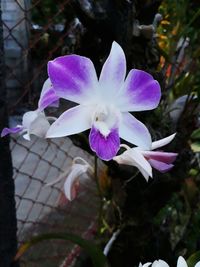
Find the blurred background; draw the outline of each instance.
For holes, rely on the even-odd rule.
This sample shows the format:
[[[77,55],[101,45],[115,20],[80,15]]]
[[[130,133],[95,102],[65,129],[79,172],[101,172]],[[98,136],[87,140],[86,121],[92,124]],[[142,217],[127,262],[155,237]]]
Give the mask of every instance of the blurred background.
[[[47,62],[61,55],[76,54],[88,57],[93,61],[98,74],[110,50],[113,40],[117,41],[125,51],[128,69],[137,68],[150,72],[159,82],[162,89],[162,97],[160,105],[156,110],[135,115],[147,125],[154,141],[176,132],[176,138],[165,150],[179,153],[174,169],[166,174],[154,173],[154,178],[147,183],[134,167],[119,166],[112,161],[107,163],[98,162],[98,176],[101,194],[97,190],[95,182],[90,179],[83,183],[77,198],[71,202],[67,201],[63,193],[63,181],[46,188],[44,184],[54,180],[71,166],[73,158],[80,156],[87,160],[90,164],[94,166],[94,156],[90,150],[86,137],[88,133],[61,139],[43,140],[35,138],[28,142],[17,136],[0,139],[0,261],[2,267],[19,266],[13,259],[18,246],[38,234],[62,231],[71,232],[92,240],[104,248],[115,230],[120,229],[118,236],[109,252],[108,257],[111,267],[122,267],[138,266],[139,262],[151,261],[160,258],[172,264],[176,264],[177,255],[182,255],[186,258],[200,250],[200,196],[199,191],[200,177],[199,173],[200,155],[199,105],[200,89],[200,2],[193,0],[147,0],[56,0],[1,0],[0,42],[0,125],[1,131],[7,124],[11,127],[21,123],[22,116],[26,111],[36,109],[42,86],[47,77]],[[91,266],[87,256],[75,245],[61,241],[48,241],[34,247],[20,259],[20,265],[29,267],[82,266]],[[49,107],[47,114],[57,117],[63,110],[71,106],[67,101],[63,101],[58,109]]]

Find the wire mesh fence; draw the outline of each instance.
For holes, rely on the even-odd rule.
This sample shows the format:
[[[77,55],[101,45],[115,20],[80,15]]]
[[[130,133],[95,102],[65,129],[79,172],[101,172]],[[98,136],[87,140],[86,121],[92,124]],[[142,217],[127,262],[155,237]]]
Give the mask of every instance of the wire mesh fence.
[[[94,230],[99,201],[95,185],[91,180],[81,185],[78,197],[72,202],[67,201],[63,193],[63,180],[56,184],[48,187],[44,185],[54,180],[63,172],[70,168],[73,158],[78,155],[84,157],[92,166],[93,160],[91,156],[79,148],[74,146],[68,138],[56,139],[50,141],[34,138],[29,142],[20,137],[12,136],[10,144],[14,171],[16,207],[17,211],[18,233],[19,244],[39,233],[62,231],[71,232],[91,237]],[[47,0],[2,0],[2,12],[6,74],[5,80],[8,99],[9,121],[10,126],[16,125],[21,119],[24,112],[28,110],[33,110],[37,108],[37,103],[42,85],[47,77],[46,65],[49,60],[61,54],[72,53],[83,30],[77,18],[68,21],[67,13],[70,6],[70,0],[55,1]],[[21,266],[60,266],[68,266],[72,263],[73,259],[79,252],[78,248],[60,241],[52,241],[33,249],[22,258]]]

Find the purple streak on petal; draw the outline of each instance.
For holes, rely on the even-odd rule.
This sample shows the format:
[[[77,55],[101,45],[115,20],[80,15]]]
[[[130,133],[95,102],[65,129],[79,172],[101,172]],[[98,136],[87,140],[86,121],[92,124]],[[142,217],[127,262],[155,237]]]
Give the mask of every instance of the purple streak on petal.
[[[122,91],[121,92],[120,109],[123,111],[135,111],[150,110],[155,108],[158,106],[161,96],[161,92],[159,83],[149,74],[146,72],[140,70],[134,69],[129,72],[129,73],[126,79],[124,87]]]
[[[14,134],[19,132],[22,131],[23,127],[21,126],[17,126],[19,127],[9,128],[5,128],[2,130],[1,137],[3,137],[9,134]]]
[[[118,132],[118,129],[112,129],[110,133],[107,137],[104,137],[99,131],[99,130],[94,127],[92,127],[90,132],[89,139],[90,146],[92,150],[96,152],[97,156],[103,160],[108,161],[112,159],[117,153],[120,147],[120,140]]]
[[[135,145],[140,147],[145,150],[149,150],[151,147],[151,137],[149,132],[145,125],[129,113],[127,112],[123,113],[122,114],[122,120],[120,124],[119,130],[119,134],[121,138]]]
[[[75,55],[71,55],[69,56],[65,56],[59,57],[52,61],[48,62],[48,73],[52,83],[55,92],[58,96],[77,103],[82,103],[94,94],[96,88],[97,82],[97,78],[95,69],[93,64],[88,58]]]
[[[174,165],[172,164],[167,164],[163,162],[158,161],[153,159],[149,159],[148,161],[152,167],[159,171],[159,172],[163,173],[167,172],[172,169]]]
[[[55,103],[58,104],[59,102],[58,103],[59,98],[55,93],[55,92],[52,87],[50,88],[43,93],[45,94],[41,95],[41,96],[38,103],[38,108],[39,106],[40,111],[44,110],[46,107],[54,105]]]
[[[178,154],[177,153],[173,153],[157,151],[147,151],[143,152],[144,157],[148,159],[151,159],[159,161],[164,163],[169,164],[173,163],[175,161]]]

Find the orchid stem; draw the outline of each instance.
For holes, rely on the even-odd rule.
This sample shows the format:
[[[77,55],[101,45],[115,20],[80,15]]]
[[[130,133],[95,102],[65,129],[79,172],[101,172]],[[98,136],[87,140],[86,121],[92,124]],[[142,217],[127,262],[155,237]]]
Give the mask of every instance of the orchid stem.
[[[100,199],[100,205],[99,209],[98,224],[99,231],[100,233],[101,223],[102,216],[103,202],[103,197],[99,182],[98,173],[98,159],[96,155],[95,154],[94,165],[94,174],[95,180],[97,187],[98,192]]]

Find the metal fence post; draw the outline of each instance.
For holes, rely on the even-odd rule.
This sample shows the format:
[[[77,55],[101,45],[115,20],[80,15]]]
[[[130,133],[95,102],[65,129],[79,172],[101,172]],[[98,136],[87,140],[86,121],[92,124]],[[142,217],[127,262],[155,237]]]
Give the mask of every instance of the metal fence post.
[[[9,146],[9,138],[0,138],[0,267],[15,267],[19,266],[18,263],[13,263],[12,261],[17,249],[17,243],[16,232],[17,228],[16,219],[16,214],[14,194],[14,181],[12,177],[13,174],[11,156]],[[7,124],[8,120],[6,108],[6,100],[5,77],[5,71],[3,47],[3,31],[1,15],[1,9],[0,11],[0,132]]]

